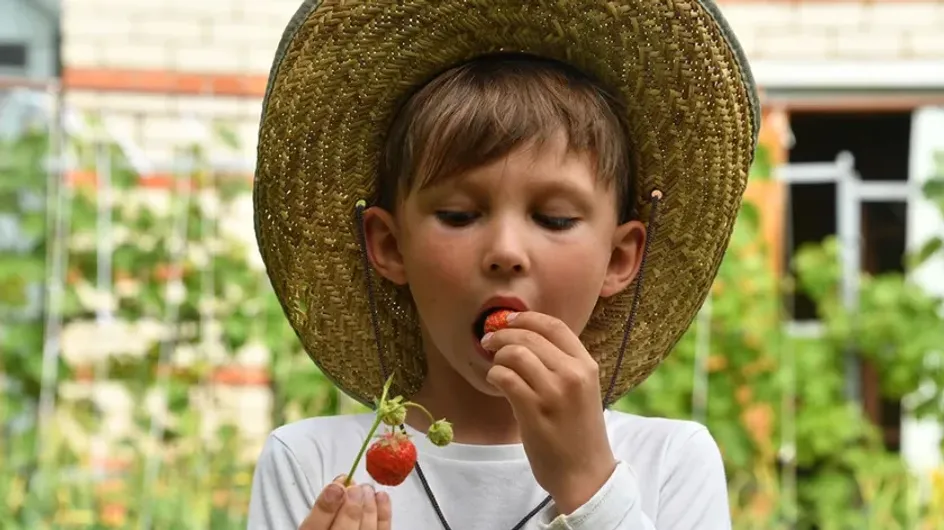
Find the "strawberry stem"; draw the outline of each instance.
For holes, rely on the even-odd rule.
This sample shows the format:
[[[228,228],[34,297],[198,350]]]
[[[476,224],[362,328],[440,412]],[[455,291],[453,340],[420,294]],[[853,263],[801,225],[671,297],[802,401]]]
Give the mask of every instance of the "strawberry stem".
[[[426,408],[419,404],[410,401],[404,402],[404,406],[409,407],[414,407],[420,410],[426,414],[429,419],[431,423],[435,423],[435,419],[432,415]]]
[[[362,445],[358,454],[345,480],[344,486],[349,487],[354,473],[367,448],[369,442],[373,437],[381,421],[381,415],[378,413],[370,430]],[[382,408],[385,402],[393,379],[392,373],[388,378],[384,385],[382,395],[378,404],[378,411]]]

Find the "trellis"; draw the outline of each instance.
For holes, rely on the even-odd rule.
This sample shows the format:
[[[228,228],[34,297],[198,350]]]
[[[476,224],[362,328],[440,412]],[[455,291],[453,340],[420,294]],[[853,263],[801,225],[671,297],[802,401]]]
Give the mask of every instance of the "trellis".
[[[56,418],[57,396],[60,382],[59,365],[62,352],[63,308],[69,264],[69,229],[77,183],[69,182],[69,176],[76,168],[74,139],[77,132],[68,130],[62,103],[55,98],[55,89],[48,92],[55,102],[45,127],[50,140],[46,173],[46,235],[47,247],[43,310],[42,381],[36,417],[37,432],[35,452],[41,468]],[[118,195],[112,179],[115,162],[111,153],[115,142],[105,131],[98,131],[90,140],[95,149],[93,173],[97,207],[95,288],[107,298],[114,292],[113,247],[114,224],[112,214]],[[200,159],[191,151],[161,168],[150,165],[150,171],[164,171],[173,176],[176,209],[170,230],[170,269],[179,270],[183,262],[188,228],[188,208],[193,198],[191,177],[195,172],[252,174],[252,166],[248,161],[237,159],[209,163]],[[165,311],[164,324],[173,329],[179,322],[181,280],[172,276],[164,285]],[[146,492],[160,471],[162,454],[154,449],[148,458],[142,486]],[[103,332],[115,324],[115,315],[109,304],[100,304],[93,309],[96,326]],[[176,342],[174,333],[160,340],[158,367],[168,367]],[[154,413],[149,420],[148,439],[158,448],[165,428],[160,414]],[[212,265],[200,270],[200,286],[204,299],[212,296],[216,272]],[[159,396],[166,396],[171,370],[159,370],[155,384]],[[201,237],[212,236],[217,228],[213,220],[201,215],[198,228]],[[99,359],[91,375],[94,382],[108,380],[107,360]],[[92,476],[102,478],[107,471],[98,464],[101,454],[91,454],[88,459],[93,463]],[[210,308],[200,307],[200,318],[202,325],[212,317]],[[144,527],[150,527],[149,503],[144,501]],[[33,490],[44,488],[42,481],[34,480],[30,483]],[[200,325],[201,333],[209,327]]]

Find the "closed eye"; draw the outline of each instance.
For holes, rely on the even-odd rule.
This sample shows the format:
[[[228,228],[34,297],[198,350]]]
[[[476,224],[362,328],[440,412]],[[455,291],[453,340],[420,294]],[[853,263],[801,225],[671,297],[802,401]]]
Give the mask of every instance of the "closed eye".
[[[445,224],[450,226],[457,227],[467,226],[477,219],[478,214],[471,212],[440,210],[435,212],[436,217]]]
[[[579,222],[579,218],[549,216],[541,214],[534,214],[533,216],[536,222],[548,229],[558,231],[564,231],[572,228]]]

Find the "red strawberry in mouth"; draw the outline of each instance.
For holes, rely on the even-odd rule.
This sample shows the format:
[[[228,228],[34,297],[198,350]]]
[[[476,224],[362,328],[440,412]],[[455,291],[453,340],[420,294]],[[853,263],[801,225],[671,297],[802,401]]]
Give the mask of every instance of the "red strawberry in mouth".
[[[514,312],[508,309],[500,308],[490,313],[486,318],[484,324],[484,329],[485,333],[492,333],[508,326],[508,316]]]
[[[486,311],[481,314],[474,324],[473,331],[476,337],[480,340],[488,333],[492,333],[507,326],[507,316],[515,311],[511,309],[502,307],[497,307]]]

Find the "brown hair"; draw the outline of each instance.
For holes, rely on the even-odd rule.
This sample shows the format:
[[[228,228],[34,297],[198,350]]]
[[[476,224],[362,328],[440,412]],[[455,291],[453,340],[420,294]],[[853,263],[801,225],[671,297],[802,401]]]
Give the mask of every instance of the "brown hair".
[[[479,58],[445,71],[410,97],[393,122],[381,158],[377,200],[381,207],[393,211],[404,192],[425,187],[444,177],[453,176],[494,161],[529,142],[542,143],[561,130],[566,133],[569,150],[594,154],[597,176],[616,186],[621,223],[631,218],[632,153],[623,107],[616,99],[586,75],[563,63],[524,55],[504,54]]]

